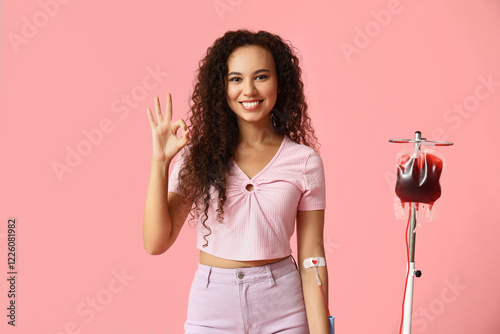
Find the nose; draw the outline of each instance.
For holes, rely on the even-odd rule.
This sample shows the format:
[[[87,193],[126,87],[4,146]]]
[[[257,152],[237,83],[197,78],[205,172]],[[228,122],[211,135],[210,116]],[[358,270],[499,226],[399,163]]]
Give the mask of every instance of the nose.
[[[246,80],[244,83],[243,90],[242,94],[249,96],[254,95],[256,92],[257,91],[255,86],[252,80]]]

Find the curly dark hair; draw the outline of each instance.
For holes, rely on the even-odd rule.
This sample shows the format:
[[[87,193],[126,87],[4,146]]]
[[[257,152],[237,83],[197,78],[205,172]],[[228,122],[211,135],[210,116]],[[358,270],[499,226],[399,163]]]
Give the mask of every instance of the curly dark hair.
[[[203,247],[209,246],[207,236],[211,235],[211,229],[205,223],[208,218],[208,210],[211,199],[210,190],[212,186],[218,193],[217,221],[223,223],[223,207],[226,200],[226,182],[234,152],[238,144],[239,132],[236,115],[230,108],[226,99],[226,78],[228,74],[227,61],[232,52],[243,46],[261,46],[272,54],[276,67],[279,94],[271,115],[272,126],[276,132],[287,136],[295,142],[319,149],[317,140],[308,115],[298,59],[293,50],[293,46],[284,42],[279,36],[263,31],[255,33],[245,29],[235,31],[229,31],[215,41],[199,64],[195,86],[191,97],[188,128],[192,139],[188,145],[190,149],[186,150],[185,163],[179,175],[179,181],[196,207],[191,211],[191,218],[195,218],[193,211],[199,216],[199,206],[202,205],[204,214],[202,224],[210,232],[204,236],[206,243]]]

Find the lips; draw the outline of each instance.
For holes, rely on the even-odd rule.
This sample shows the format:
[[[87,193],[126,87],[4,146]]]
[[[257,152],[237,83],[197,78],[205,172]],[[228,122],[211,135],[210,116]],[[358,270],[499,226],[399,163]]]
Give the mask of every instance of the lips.
[[[250,101],[246,101],[240,102],[245,109],[247,110],[251,110],[255,109],[261,104],[263,100],[252,100]]]

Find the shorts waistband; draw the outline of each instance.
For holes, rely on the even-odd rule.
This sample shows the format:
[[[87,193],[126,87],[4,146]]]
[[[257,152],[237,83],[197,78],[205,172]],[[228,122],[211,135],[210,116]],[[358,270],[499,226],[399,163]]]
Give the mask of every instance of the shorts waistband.
[[[209,282],[225,283],[233,285],[268,280],[271,286],[275,284],[274,279],[278,277],[298,270],[296,263],[292,255],[291,255],[286,258],[277,262],[260,266],[231,269],[214,267],[198,263],[198,267],[195,275],[205,280],[208,288]]]

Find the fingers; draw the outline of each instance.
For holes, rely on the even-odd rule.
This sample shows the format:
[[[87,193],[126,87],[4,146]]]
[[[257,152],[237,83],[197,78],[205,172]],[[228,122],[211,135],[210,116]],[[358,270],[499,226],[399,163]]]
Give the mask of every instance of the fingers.
[[[182,128],[182,129],[185,133],[187,130],[187,126],[184,120],[182,118],[173,123]]]
[[[163,121],[163,117],[162,117],[160,104],[159,97],[157,96],[155,96],[155,106],[157,115],[158,123],[162,122]]]
[[[153,130],[157,125],[157,124],[151,111],[150,108],[147,108],[147,112],[150,125]]]
[[[172,119],[172,98],[170,93],[167,93],[167,99],[166,106],[165,119],[169,121],[173,120]]]
[[[189,142],[190,138],[189,131],[185,131],[183,135],[179,140],[180,145],[180,149],[181,149]]]
[[[179,149],[181,149],[189,142],[190,138],[189,131],[185,122],[183,119],[180,119],[173,123],[172,122],[174,132],[177,133],[178,129],[181,128],[183,132],[182,136],[179,139]]]
[[[156,121],[150,108],[147,108],[147,111],[150,124],[153,129],[158,126],[166,120],[168,125],[170,122],[172,125],[172,129],[175,134],[180,126],[183,130],[183,132],[187,132],[187,126],[184,120],[182,119],[177,120],[175,123],[171,123],[172,118],[172,97],[170,93],[167,93],[167,99],[166,106],[165,117],[162,116],[160,101],[158,96],[155,96],[154,100],[156,113]]]

